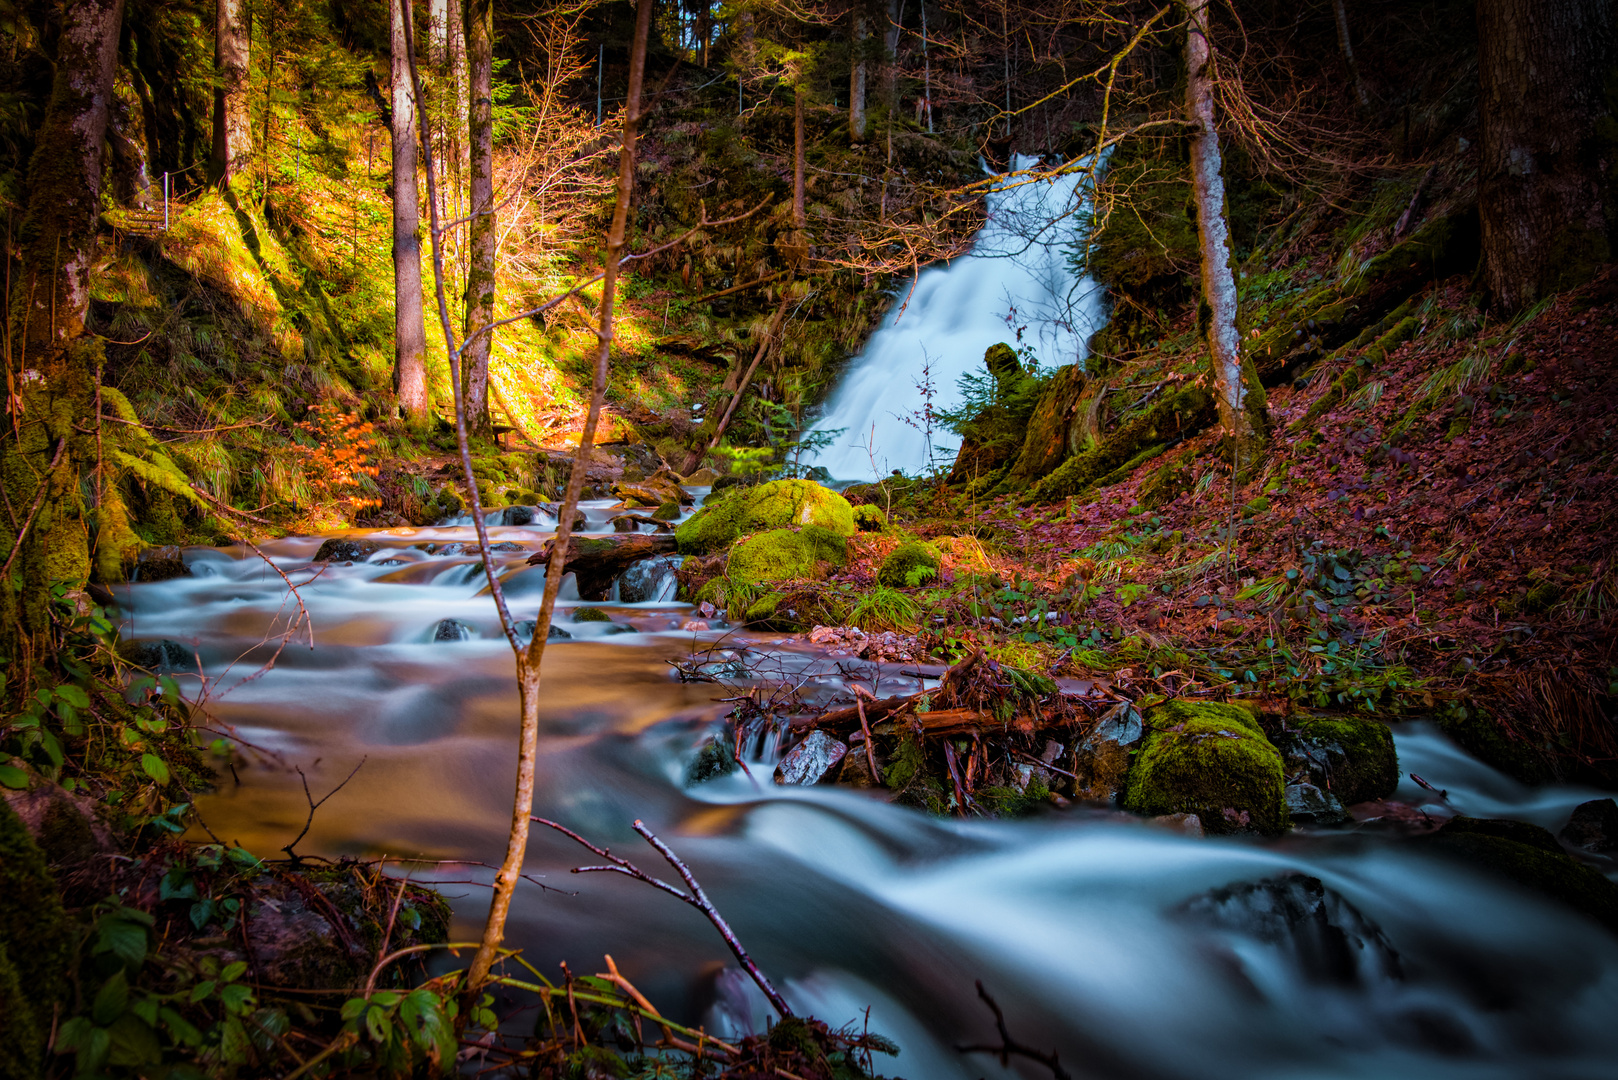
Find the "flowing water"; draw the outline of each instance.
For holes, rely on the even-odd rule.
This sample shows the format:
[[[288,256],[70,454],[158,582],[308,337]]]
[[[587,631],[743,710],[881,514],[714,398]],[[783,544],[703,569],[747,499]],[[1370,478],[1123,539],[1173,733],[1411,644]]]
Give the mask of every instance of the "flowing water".
[[[891,311],[844,374],[813,430],[842,433],[812,461],[840,480],[870,479],[897,469],[915,473],[954,456],[954,436],[935,430],[931,449],[917,420],[924,404],[923,365],[933,385],[935,408],[953,408],[961,402],[957,384],[963,374],[980,371],[985,350],[1001,341],[1029,347],[1042,366],[1061,366],[1084,360],[1088,337],[1104,323],[1102,288],[1073,269],[1074,250],[1087,201],[1083,173],[1073,172],[1044,182],[1014,181],[987,196],[988,219],[968,255],[924,271],[897,296]],[[1017,156],[1014,170],[1034,168],[1037,158]]]
[[[1108,813],[1072,810],[1021,822],[936,820],[852,790],[776,788],[768,746],[744,773],[691,789],[683,783],[688,760],[722,714],[728,685],[680,682],[670,664],[710,647],[718,669],[788,676],[824,697],[841,685],[835,662],[780,637],[685,629],[691,609],[665,600],[606,604],[612,624],[570,622],[579,601],[564,601],[560,625],[575,636],[546,649],[536,811],[661,871],[629,825],[641,818],[686,858],[720,909],[795,1007],[837,1023],[868,1023],[904,1047],[885,1071],[916,1080],[1050,1074],[1026,1062],[1006,1074],[990,1056],[962,1057],[957,1042],[995,1042],[990,1014],[975,998],[974,979],[996,996],[1019,1040],[1059,1054],[1077,1077],[1613,1077],[1618,1057],[1618,939],[1551,902],[1412,849],[1391,833],[1363,830],[1298,831],[1282,839],[1194,839]],[[365,532],[384,547],[363,563],[307,568],[320,538],[286,538],[263,549],[297,586],[313,627],[288,643],[270,671],[259,673],[298,608],[277,573],[245,549],[191,549],[192,577],[127,587],[128,634],[182,643],[206,677],[208,709],[258,751],[199,806],[213,832],[269,857],[296,835],[308,812],[297,765],[317,798],[365,763],[317,815],[299,853],[498,862],[514,782],[517,715],[514,668],[475,560],[443,545],[474,540],[469,526]],[[762,998],[738,976],[720,939],[692,909],[620,876],[568,874],[590,855],[548,830],[535,830],[526,871],[557,892],[521,884],[509,936],[542,971],[599,972],[605,952],[664,1010],[722,1035],[763,1024]],[[1420,724],[1396,729],[1402,768],[1446,789],[1454,811],[1520,817],[1556,830],[1588,792],[1561,788],[1528,790],[1484,767]],[[517,618],[534,616],[542,569],[503,553]],[[1300,884],[1241,887],[1292,872],[1315,876],[1329,889],[1312,918],[1280,919],[1288,904],[1312,903]],[[456,903],[459,936],[477,933],[488,892],[475,884],[443,884]],[[450,883],[489,879],[477,866],[413,866],[415,877]],[[493,529],[495,539],[535,547],[548,533],[542,525]],[[879,693],[915,690],[917,677],[889,670]],[[1436,797],[1406,782],[1397,797],[1418,805]],[[667,590],[654,572],[640,586],[650,596]],[[436,640],[443,619],[459,621],[451,640]],[[588,511],[597,530],[609,512],[597,504]]]

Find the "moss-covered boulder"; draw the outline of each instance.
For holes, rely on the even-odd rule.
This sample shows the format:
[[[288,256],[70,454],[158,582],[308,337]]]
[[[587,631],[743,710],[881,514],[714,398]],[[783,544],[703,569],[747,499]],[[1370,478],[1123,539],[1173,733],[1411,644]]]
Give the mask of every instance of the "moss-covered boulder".
[[[43,1075],[43,1061],[55,1003],[62,997],[69,966],[71,938],[60,898],[42,852],[25,825],[6,800],[0,798],[0,1061],[0,1075],[26,1077]]]
[[[748,584],[824,577],[825,565],[842,565],[846,560],[846,541],[843,536],[824,528],[809,526],[800,530],[776,529],[746,537],[735,545],[730,554],[725,573],[733,584]]]
[[[887,523],[887,516],[882,509],[874,505],[862,504],[853,507],[854,520],[858,530],[872,532],[885,530]]]
[[[571,620],[576,623],[591,622],[611,622],[611,616],[601,609],[594,607],[582,607],[574,609]]]
[[[1548,831],[1526,823],[1506,820],[1477,819],[1462,816],[1454,818],[1437,833],[1421,839],[1419,843],[1510,880],[1523,887],[1547,895],[1584,914],[1618,935],[1618,887],[1601,873],[1568,857]]]
[[[1306,771],[1317,786],[1334,794],[1344,806],[1384,798],[1392,794],[1398,783],[1398,762],[1391,731],[1379,721],[1355,718],[1307,720],[1293,736],[1288,746],[1288,763],[1293,772]]]
[[[711,496],[700,510],[674,530],[678,549],[681,554],[705,554],[724,549],[741,536],[751,533],[795,527],[815,526],[841,537],[852,536],[856,530],[852,505],[838,493],[811,481],[792,479],[730,490],[716,499]]]
[[[1145,718],[1149,732],[1130,768],[1123,804],[1126,809],[1148,816],[1196,813],[1209,833],[1252,831],[1277,835],[1288,827],[1283,762],[1280,753],[1269,743],[1251,713],[1237,706],[1176,700],[1150,710]]]
[[[877,584],[891,588],[914,588],[935,579],[941,569],[942,561],[939,551],[929,544],[918,541],[910,541],[899,546],[885,558],[878,569]]]

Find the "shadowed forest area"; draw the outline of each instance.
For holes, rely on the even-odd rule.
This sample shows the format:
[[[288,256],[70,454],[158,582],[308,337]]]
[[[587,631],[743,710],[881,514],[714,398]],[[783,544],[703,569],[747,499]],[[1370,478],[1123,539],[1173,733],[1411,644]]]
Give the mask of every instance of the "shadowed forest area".
[[[1618,15],[1608,0],[539,0],[0,0],[0,148],[6,400],[0,479],[0,1078],[461,1076],[813,1078],[1597,1075],[1618,1056],[1618,551],[1613,540],[1618,364]]]

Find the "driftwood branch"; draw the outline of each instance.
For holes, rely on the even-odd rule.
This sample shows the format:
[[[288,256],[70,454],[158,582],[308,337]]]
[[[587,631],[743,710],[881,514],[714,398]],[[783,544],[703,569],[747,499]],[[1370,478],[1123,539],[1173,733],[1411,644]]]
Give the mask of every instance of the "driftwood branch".
[[[782,997],[748,954],[731,928],[709,899],[692,872],[674,852],[637,818],[632,826],[676,871],[689,889],[689,893],[647,874],[624,858],[612,855],[608,849],[598,847],[571,830],[553,821],[534,816],[533,821],[562,833],[607,861],[609,865],[574,867],[572,873],[604,872],[617,873],[633,878],[669,894],[701,911],[718,931],[743,968],[782,1018],[794,1015]]]
[[[294,852],[296,844],[304,838],[311,827],[314,815],[318,808],[340,791],[353,777],[365,763],[368,758],[364,756],[345,779],[318,801],[312,799],[306,776],[300,766],[297,770],[302,782],[309,810],[305,824],[297,837],[281,849],[287,854],[290,862],[297,866],[304,860]]]
[[[1055,1080],[1072,1080],[1072,1076],[1060,1065],[1058,1054],[1054,1051],[1047,1053],[1026,1046],[1018,1042],[1010,1035],[1000,1006],[984,987],[980,979],[976,984],[978,994],[993,1013],[1001,1040],[1001,1046],[972,1045],[956,1047],[960,1053],[992,1053],[998,1056],[1003,1069],[1009,1067],[1011,1056],[1020,1056],[1039,1063],[1050,1069]]]

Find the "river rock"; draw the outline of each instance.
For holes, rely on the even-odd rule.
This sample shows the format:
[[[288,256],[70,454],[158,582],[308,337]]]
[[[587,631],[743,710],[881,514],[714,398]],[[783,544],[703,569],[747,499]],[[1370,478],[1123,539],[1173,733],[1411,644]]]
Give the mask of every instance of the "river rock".
[[[433,642],[455,642],[469,640],[472,636],[472,632],[470,627],[456,619],[443,619],[436,625],[433,636]]]
[[[1211,890],[1182,903],[1175,913],[1184,921],[1229,932],[1270,947],[1285,958],[1310,981],[1325,984],[1368,986],[1402,978],[1400,957],[1379,927],[1343,897],[1314,877],[1295,874]]]
[[[518,505],[505,507],[501,515],[500,526],[527,526],[534,523],[536,515],[534,507]]]
[[[189,647],[170,640],[153,641],[126,641],[119,644],[118,651],[123,658],[134,665],[153,671],[195,670],[196,662],[194,650]]]
[[[1575,808],[1568,823],[1558,834],[1558,839],[1564,844],[1590,853],[1603,855],[1618,854],[1618,802],[1611,798],[1586,801]]]
[[[676,569],[684,561],[682,556],[669,556],[644,559],[630,565],[618,578],[619,599],[625,603],[641,603],[673,598],[672,586]]]
[[[682,478],[682,484],[692,486],[705,486],[712,487],[719,478],[718,474],[711,468],[703,467]]]
[[[537,620],[523,620],[514,624],[513,629],[517,636],[523,640],[531,640],[537,625]],[[546,640],[571,639],[572,635],[558,626],[553,622],[549,628]]]
[[[1103,719],[1087,739],[1074,750],[1071,770],[1078,779],[1073,782],[1074,797],[1087,801],[1114,802],[1123,790],[1130,763],[1130,750],[1142,740],[1144,728],[1140,713],[1130,705],[1124,705]]]
[[[1312,825],[1336,825],[1348,820],[1350,816],[1344,809],[1341,802],[1330,792],[1308,783],[1296,783],[1285,786],[1285,797],[1288,811],[1294,823]]]
[[[1592,918],[1618,935],[1618,886],[1592,868],[1569,857],[1547,830],[1524,822],[1456,816],[1435,833],[1410,842],[1453,856],[1551,897]]]
[[[1382,723],[1372,720],[1345,717],[1307,721],[1285,741],[1287,776],[1333,794],[1344,806],[1386,798],[1395,791],[1399,776],[1396,752],[1390,730]]]
[[[363,561],[380,549],[380,545],[374,541],[361,538],[331,538],[322,543],[311,561],[318,562],[338,561],[351,562]]]
[[[821,782],[844,758],[848,751],[848,745],[817,729],[811,733],[780,761],[774,773],[775,783],[785,785],[811,785]]]
[[[1282,760],[1250,712],[1236,705],[1177,699],[1152,708],[1145,716],[1146,735],[1131,763],[1122,802],[1125,809],[1149,816],[1178,813],[1195,813],[1209,833],[1257,832],[1275,835],[1289,828]]]
[[[147,583],[168,580],[191,575],[191,571],[184,561],[182,549],[175,545],[165,545],[146,549],[141,553],[133,580]]]
[[[516,553],[528,550],[527,546],[513,541],[503,541],[490,545],[489,549],[491,553]]]

